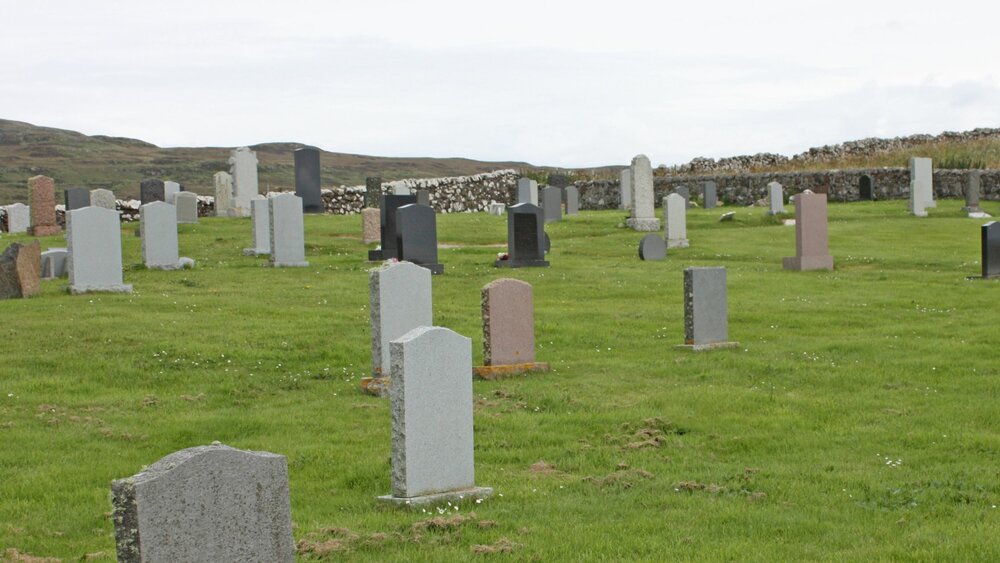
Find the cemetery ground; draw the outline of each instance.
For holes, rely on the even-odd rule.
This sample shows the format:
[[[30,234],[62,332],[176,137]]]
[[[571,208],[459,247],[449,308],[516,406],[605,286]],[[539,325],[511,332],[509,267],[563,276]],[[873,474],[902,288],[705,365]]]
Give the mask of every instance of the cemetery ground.
[[[389,401],[360,393],[358,380],[370,373],[368,280],[358,216],[305,216],[307,268],[263,269],[266,258],[241,256],[250,239],[250,220],[204,218],[197,225],[180,225],[180,254],[198,260],[196,269],[167,272],[142,269],[136,224],[123,225],[125,281],[135,286],[134,295],[67,295],[64,280],[46,281],[41,297],[0,302],[4,321],[0,396],[0,560],[25,554],[68,560],[114,560],[109,484],[179,449],[217,442],[287,455],[294,531],[301,560],[447,560],[498,556],[519,559],[845,560],[904,559],[995,560],[1000,557],[1000,419],[995,401],[1000,397],[1000,281],[965,280],[980,273],[980,221],[964,218],[960,201],[945,200],[925,220],[907,216],[905,201],[830,204],[829,244],[836,264],[834,272],[785,272],[780,258],[795,255],[794,231],[754,207],[688,211],[689,249],[672,249],[664,262],[640,262],[636,250],[642,234],[618,227],[623,211],[589,211],[546,227],[552,239],[551,268],[497,269],[492,264],[506,238],[506,218],[479,214],[438,215],[440,258],[447,270],[433,279],[434,323],[473,338],[474,363],[482,362],[480,287],[499,277],[516,277],[534,285],[537,359],[552,363],[552,372],[474,383],[476,483],[497,491],[480,504],[411,511],[379,506],[374,497],[390,492]],[[683,340],[683,267],[727,266],[730,338],[741,343],[738,349],[696,353],[673,348]],[[1000,203],[983,201],[985,212],[1000,216]],[[63,246],[62,237],[45,237],[41,246]],[[733,209],[737,220],[720,224],[719,214]],[[5,245],[28,237],[4,235]]]

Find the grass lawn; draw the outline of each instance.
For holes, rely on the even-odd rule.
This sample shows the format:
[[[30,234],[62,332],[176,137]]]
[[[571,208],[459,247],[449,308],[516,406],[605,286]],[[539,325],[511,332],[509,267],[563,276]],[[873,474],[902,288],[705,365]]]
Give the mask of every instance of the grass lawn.
[[[538,360],[552,363],[553,372],[474,384],[477,485],[495,487],[496,495],[482,504],[426,513],[388,509],[374,500],[390,490],[389,401],[361,394],[357,381],[370,369],[366,247],[360,243],[360,216],[306,216],[307,269],[270,269],[239,251],[250,244],[250,219],[210,219],[180,227],[181,254],[199,261],[194,271],[144,271],[134,225],[123,226],[125,281],[135,285],[135,294],[70,296],[60,290],[66,280],[44,282],[41,297],[0,302],[0,561],[24,554],[68,560],[114,560],[109,484],[178,449],[219,441],[238,448],[276,452],[288,457],[292,511],[301,559],[442,561],[499,557],[530,560],[1000,560],[1000,360],[1000,281],[966,281],[980,271],[979,221],[963,217],[960,201],[942,201],[926,220],[906,216],[906,201],[830,205],[830,246],[837,268],[831,272],[784,272],[780,258],[794,254],[794,229],[766,221],[761,208],[695,209],[688,212],[689,249],[670,250],[667,261],[643,263],[636,257],[640,234],[618,227],[621,211],[586,212],[546,228],[552,239],[551,268],[500,270],[491,265],[506,236],[506,220],[484,214],[439,215],[438,224],[445,274],[434,278],[434,322],[473,339],[474,362],[483,359],[479,288],[495,278],[513,276],[533,284]],[[683,341],[683,267],[720,264],[728,267],[730,336],[740,348],[696,354],[672,348]],[[982,202],[985,211],[1000,217],[1000,202]],[[718,216],[735,209],[736,222],[719,223]],[[42,246],[64,246],[61,237],[49,237]],[[26,237],[4,235],[4,245]]]

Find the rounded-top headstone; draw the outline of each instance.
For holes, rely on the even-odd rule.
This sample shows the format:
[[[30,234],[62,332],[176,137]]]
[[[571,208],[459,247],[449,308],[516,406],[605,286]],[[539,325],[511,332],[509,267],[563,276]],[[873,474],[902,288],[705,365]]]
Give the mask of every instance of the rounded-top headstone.
[[[649,261],[652,260],[662,260],[666,258],[667,249],[665,241],[658,234],[647,234],[641,241],[639,247],[639,256],[641,260]]]

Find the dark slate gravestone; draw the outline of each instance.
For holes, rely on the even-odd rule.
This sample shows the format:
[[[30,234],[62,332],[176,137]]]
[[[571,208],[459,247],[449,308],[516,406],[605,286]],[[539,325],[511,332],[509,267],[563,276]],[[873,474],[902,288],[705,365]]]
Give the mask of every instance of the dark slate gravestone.
[[[982,211],[979,205],[981,186],[981,171],[977,170],[967,172],[965,186],[965,205],[961,210],[969,213],[981,213]]]
[[[981,226],[982,262],[982,278],[991,278],[1000,277],[1000,223],[995,221],[991,221]]]
[[[381,248],[369,251],[369,261],[376,261],[386,260],[397,257],[396,236],[396,210],[402,206],[416,203],[416,196],[410,195],[396,195],[389,194],[382,196],[380,202],[380,230]]]
[[[396,211],[396,236],[397,258],[401,261],[408,261],[428,269],[434,274],[441,274],[444,270],[444,266],[438,262],[438,254],[436,230],[436,216],[432,207],[415,203],[399,207]]]
[[[302,148],[294,150],[295,179],[295,194],[301,198],[303,203],[303,212],[308,213],[322,213],[326,210],[321,196],[320,179],[320,165],[319,150],[312,148]]]
[[[690,197],[690,189],[683,185],[679,186],[673,190],[673,193],[676,193],[680,195],[684,198],[685,208],[691,208]]]
[[[703,208],[708,209],[715,208],[717,205],[717,184],[713,181],[707,181],[703,183]]]
[[[639,256],[641,260],[650,261],[662,260],[666,258],[667,249],[665,241],[657,234],[647,234],[641,241],[639,247]]]
[[[381,177],[366,177],[366,190],[364,200],[364,208],[378,208],[380,203],[380,197],[382,194],[382,181]]]
[[[537,206],[527,203],[521,203],[508,208],[508,256],[506,260],[497,260],[494,266],[515,268],[522,267],[548,267],[550,263],[544,260],[544,255],[546,251],[547,236],[544,230],[544,212]]]
[[[562,213],[562,189],[550,186],[542,189],[542,206],[544,210],[546,222],[560,221]]]
[[[430,206],[430,197],[429,190],[422,189],[416,190],[417,204],[423,205]]]
[[[547,254],[550,252],[551,248],[551,240],[548,234],[549,233],[544,233],[544,253]]]
[[[90,206],[90,192],[87,188],[81,187],[66,188],[64,195],[65,201],[65,211],[69,211],[80,208]]]
[[[865,174],[860,177],[859,184],[859,198],[863,201],[871,201],[874,199],[873,194],[873,181],[870,175]]]
[[[140,201],[142,205],[158,201],[165,201],[165,192],[164,183],[161,179],[148,178],[140,181]]]

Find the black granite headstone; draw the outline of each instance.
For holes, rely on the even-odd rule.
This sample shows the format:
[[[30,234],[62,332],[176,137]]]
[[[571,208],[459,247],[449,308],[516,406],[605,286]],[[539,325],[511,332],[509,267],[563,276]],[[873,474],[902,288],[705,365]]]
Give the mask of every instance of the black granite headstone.
[[[410,195],[395,195],[387,194],[381,198],[380,207],[381,248],[369,251],[369,261],[380,261],[398,257],[396,242],[396,212],[399,207],[416,203],[416,196]]]
[[[65,202],[65,210],[68,211],[90,206],[90,193],[88,189],[83,187],[72,187],[66,189],[64,194]]]
[[[1000,223],[995,221],[991,221],[981,226],[982,262],[982,278],[991,278],[1000,277]]]
[[[399,207],[396,211],[396,236],[397,258],[401,261],[408,261],[431,270],[432,274],[441,274],[444,270],[444,266],[438,262],[438,254],[436,228],[436,216],[432,207],[415,203]]]
[[[303,203],[303,213],[322,213],[326,210],[321,196],[320,165],[319,150],[312,148],[301,148],[294,151],[295,178],[295,194],[301,198]]]
[[[869,201],[873,200],[873,181],[870,175],[865,174],[860,177],[859,184],[859,198],[863,201]]]
[[[522,203],[508,207],[508,256],[506,260],[497,260],[494,266],[515,268],[522,267],[546,267],[550,264],[543,258],[546,251],[547,236],[544,230],[545,219],[543,209],[529,203]]]
[[[157,201],[165,201],[165,194],[164,183],[161,179],[148,178],[140,181],[140,201],[143,205]]]
[[[659,234],[647,234],[641,241],[639,247],[639,256],[641,260],[650,261],[662,260],[666,258],[667,248],[664,240]]]
[[[378,208],[380,203],[380,198],[382,194],[382,181],[381,177],[366,177],[366,190],[364,198],[364,207],[369,208]]]

